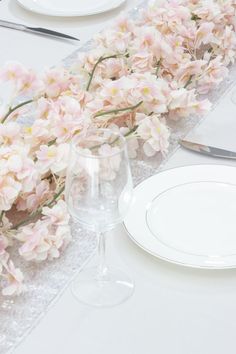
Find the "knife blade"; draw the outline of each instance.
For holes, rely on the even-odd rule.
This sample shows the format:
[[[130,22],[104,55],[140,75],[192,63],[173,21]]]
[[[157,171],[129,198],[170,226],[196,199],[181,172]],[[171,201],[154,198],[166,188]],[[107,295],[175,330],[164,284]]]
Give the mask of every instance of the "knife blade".
[[[26,26],[22,24],[15,23],[3,20],[0,20],[0,26],[12,29],[34,33],[43,35],[56,37],[66,39],[79,41],[79,39],[66,34],[51,30],[44,28],[36,27],[32,27]]]
[[[185,140],[180,140],[179,142],[181,146],[182,146],[187,149],[213,157],[222,158],[232,159],[236,159],[236,152],[211,146],[206,145],[193,142]]]

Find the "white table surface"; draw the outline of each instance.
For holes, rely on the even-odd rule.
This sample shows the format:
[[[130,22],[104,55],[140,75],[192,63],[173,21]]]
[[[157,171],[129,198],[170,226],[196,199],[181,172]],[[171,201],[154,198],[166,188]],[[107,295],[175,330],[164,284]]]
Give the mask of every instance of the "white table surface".
[[[136,285],[135,292],[132,298],[122,305],[108,309],[95,309],[77,303],[68,289],[37,326],[18,347],[13,353],[18,354],[186,354],[236,354],[235,322],[236,312],[236,270],[212,271],[190,269],[166,263],[149,255],[132,243],[121,226],[120,227],[108,237],[108,257],[112,263],[125,270],[134,278]],[[76,49],[76,45],[71,43],[2,28],[0,28],[0,66],[7,60],[18,60],[31,67],[39,69],[57,63]],[[0,5],[0,18],[31,25],[46,27],[80,37],[82,44],[100,29],[108,25],[119,12],[119,10],[87,18],[52,18],[33,14],[19,7],[14,0],[1,0]],[[236,107],[231,102],[229,93],[201,125],[191,134],[191,138],[236,150]],[[236,164],[225,160],[211,159],[179,149],[166,164],[165,168],[202,163],[213,163]],[[133,8],[137,1],[129,0],[122,9]]]

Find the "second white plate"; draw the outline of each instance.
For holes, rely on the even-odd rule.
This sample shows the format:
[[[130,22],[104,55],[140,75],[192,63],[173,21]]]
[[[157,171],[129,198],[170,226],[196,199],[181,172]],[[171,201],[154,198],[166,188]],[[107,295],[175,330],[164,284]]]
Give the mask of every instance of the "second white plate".
[[[193,165],[167,170],[149,178],[136,187],[134,203],[125,221],[125,226],[132,240],[142,248],[153,255],[173,263],[193,267],[216,269],[236,267],[236,167],[221,165]]]
[[[26,9],[36,13],[45,15],[54,16],[67,16],[71,17],[76,16],[85,16],[97,14],[111,10],[117,8],[127,0],[85,0],[38,0],[16,0],[20,5]]]

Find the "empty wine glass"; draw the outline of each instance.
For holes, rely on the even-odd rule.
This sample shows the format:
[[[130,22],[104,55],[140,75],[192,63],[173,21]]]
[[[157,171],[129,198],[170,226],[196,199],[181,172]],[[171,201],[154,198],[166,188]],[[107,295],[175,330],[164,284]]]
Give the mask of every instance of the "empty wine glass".
[[[112,229],[118,224],[122,222],[130,204],[132,197],[132,181],[128,157],[126,147],[126,141],[124,137],[118,133],[108,129],[98,129],[85,136],[76,138],[71,145],[71,153],[66,181],[66,198],[69,210],[73,218],[78,221],[85,229],[93,231],[97,233],[99,262],[98,266],[82,269],[78,276],[72,285],[72,291],[76,298],[84,303],[96,306],[112,306],[122,302],[132,295],[134,287],[133,281],[122,271],[107,265],[105,259],[105,237],[104,233]]]

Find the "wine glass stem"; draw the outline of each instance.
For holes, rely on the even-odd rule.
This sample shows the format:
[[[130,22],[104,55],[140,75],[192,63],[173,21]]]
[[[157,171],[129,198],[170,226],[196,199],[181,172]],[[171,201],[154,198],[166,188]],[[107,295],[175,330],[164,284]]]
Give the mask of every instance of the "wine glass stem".
[[[99,261],[98,270],[98,275],[99,277],[103,277],[105,274],[107,270],[105,253],[106,251],[106,238],[104,233],[100,232],[97,233],[98,243],[98,263]]]

